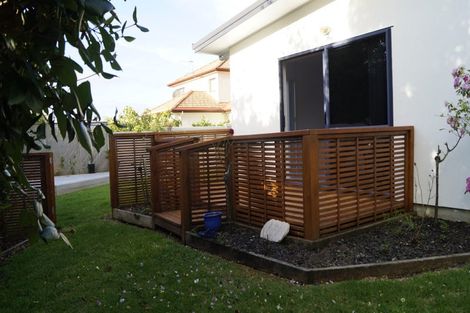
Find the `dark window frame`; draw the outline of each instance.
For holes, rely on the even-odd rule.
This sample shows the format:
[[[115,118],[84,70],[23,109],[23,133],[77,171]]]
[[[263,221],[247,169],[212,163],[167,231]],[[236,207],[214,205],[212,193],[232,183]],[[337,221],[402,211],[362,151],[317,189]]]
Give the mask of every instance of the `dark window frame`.
[[[325,128],[330,128],[330,108],[329,85],[328,56],[328,51],[329,49],[341,47],[366,38],[381,34],[385,35],[386,49],[386,67],[387,87],[387,125],[343,126],[340,127],[368,127],[393,126],[393,88],[392,65],[391,27],[381,29],[352,37],[348,39],[289,55],[278,59],[279,69],[280,93],[280,127],[281,131],[285,131],[286,123],[286,116],[284,98],[283,67],[284,61],[304,56],[321,51],[323,56],[323,90],[324,96]]]

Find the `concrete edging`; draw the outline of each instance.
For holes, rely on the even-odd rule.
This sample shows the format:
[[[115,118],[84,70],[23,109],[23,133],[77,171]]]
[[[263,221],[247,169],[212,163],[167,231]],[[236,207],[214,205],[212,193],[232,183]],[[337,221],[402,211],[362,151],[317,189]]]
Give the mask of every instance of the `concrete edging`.
[[[432,257],[376,263],[320,268],[307,268],[301,267],[282,261],[254,253],[240,250],[222,245],[212,240],[205,239],[192,232],[186,232],[186,243],[190,246],[197,249],[205,251],[256,269],[307,284],[358,279],[369,277],[402,277],[427,271],[452,267],[470,262],[470,253],[466,253]]]

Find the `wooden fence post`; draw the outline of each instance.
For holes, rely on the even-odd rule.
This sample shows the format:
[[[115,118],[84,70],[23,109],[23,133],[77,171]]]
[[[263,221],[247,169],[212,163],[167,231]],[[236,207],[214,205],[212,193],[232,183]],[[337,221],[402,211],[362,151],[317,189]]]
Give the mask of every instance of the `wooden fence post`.
[[[406,133],[406,149],[405,182],[406,186],[405,187],[405,211],[412,211],[414,202],[414,129],[412,126]]]
[[[304,213],[304,238],[308,240],[313,240],[318,239],[320,235],[319,230],[319,221],[318,190],[319,186],[318,181],[318,135],[311,133],[308,135],[304,135],[302,138],[303,164],[303,191]]]
[[[110,134],[109,137],[109,170],[110,188],[111,208],[113,213],[113,209],[118,208],[118,202],[119,204],[118,195],[118,186],[117,182],[118,178],[117,158],[116,143],[116,139],[114,135]]]
[[[227,200],[226,205],[227,205],[226,209],[227,219],[232,222],[236,221],[235,220],[234,192],[234,174],[233,176],[234,168],[234,156],[232,146],[232,142],[228,139],[225,152],[226,164],[226,173],[227,177],[224,177],[225,182],[226,186],[226,194]]]
[[[190,200],[190,184],[189,161],[189,151],[185,150],[182,150],[179,155],[180,155],[180,167],[181,197],[181,237],[184,244],[185,242],[185,232],[191,228],[192,219],[191,215]]]
[[[158,167],[159,160],[158,153],[160,152],[151,149],[150,154],[150,169],[151,173],[150,174],[151,196],[151,206],[153,214],[153,215],[158,212],[161,212],[161,208],[159,200],[159,170],[158,172],[159,165]]]
[[[46,187],[45,193],[47,205],[48,215],[52,220],[52,221],[57,222],[56,217],[55,191],[54,172],[53,157],[53,153],[46,153],[44,159],[43,158],[44,164],[44,175]]]

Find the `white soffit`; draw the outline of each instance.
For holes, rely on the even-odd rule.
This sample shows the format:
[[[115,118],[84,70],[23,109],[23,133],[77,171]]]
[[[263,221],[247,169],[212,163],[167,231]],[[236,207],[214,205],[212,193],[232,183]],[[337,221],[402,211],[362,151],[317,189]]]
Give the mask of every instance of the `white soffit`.
[[[232,46],[251,35],[293,11],[311,0],[259,0],[232,18],[192,45],[194,51],[211,54],[222,55]]]

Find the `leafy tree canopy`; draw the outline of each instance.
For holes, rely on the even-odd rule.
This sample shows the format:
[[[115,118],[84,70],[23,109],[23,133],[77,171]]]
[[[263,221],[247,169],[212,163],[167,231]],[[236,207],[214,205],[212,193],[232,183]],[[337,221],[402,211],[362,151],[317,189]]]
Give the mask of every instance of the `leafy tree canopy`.
[[[105,132],[112,131],[103,124],[91,130],[91,122],[101,120],[100,116],[93,103],[90,82],[77,79],[77,73],[82,73],[84,68],[66,54],[64,49],[77,51],[82,61],[93,73],[109,80],[115,76],[108,72],[109,68],[116,71],[122,70],[116,59],[116,41],[123,39],[130,42],[135,38],[125,35],[125,30],[130,27],[136,27],[142,31],[149,31],[145,27],[138,25],[136,8],[133,14],[133,23],[121,22],[109,0],[0,0],[0,191],[0,203],[5,201],[9,190],[17,185],[28,186],[19,166],[23,152],[41,148],[41,140],[45,138],[45,130],[48,123],[54,137],[59,135],[72,141],[76,136],[82,146],[91,153],[92,145],[98,150],[104,145]],[[57,124],[60,134],[56,134],[54,126]],[[34,124],[39,126],[32,130]]]
[[[151,113],[150,110],[146,110],[140,115],[131,107],[128,106],[123,109],[123,113],[119,117],[119,123],[123,125],[118,125],[112,120],[108,120],[108,126],[114,131],[132,131],[136,132],[149,131],[158,131],[170,128],[180,126],[182,122],[171,115],[171,112]]]

